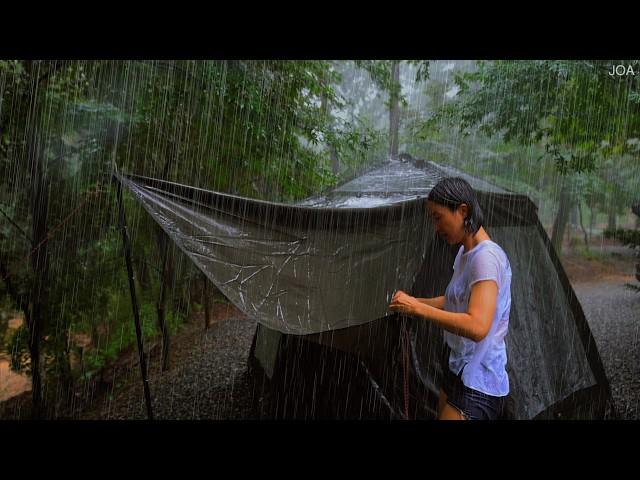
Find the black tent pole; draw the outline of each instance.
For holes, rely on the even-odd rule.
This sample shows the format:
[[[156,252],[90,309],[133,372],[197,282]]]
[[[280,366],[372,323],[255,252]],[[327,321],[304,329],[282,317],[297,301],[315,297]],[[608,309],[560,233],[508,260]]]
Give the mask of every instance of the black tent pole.
[[[135,326],[140,363],[146,407],[149,420],[153,420],[153,415],[148,382],[147,373],[140,322],[138,305],[135,290],[134,277],[131,256],[131,251],[124,207],[122,197],[122,188],[120,179],[116,177],[117,181],[117,198],[119,214],[119,222],[122,230],[124,251],[128,275]]]

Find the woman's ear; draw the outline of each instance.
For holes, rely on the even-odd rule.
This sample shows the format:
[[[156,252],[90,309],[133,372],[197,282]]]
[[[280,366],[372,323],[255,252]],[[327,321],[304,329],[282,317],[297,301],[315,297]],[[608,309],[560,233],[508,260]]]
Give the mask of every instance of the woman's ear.
[[[458,207],[460,213],[465,220],[468,216],[470,212],[468,205],[465,203],[461,203]]]

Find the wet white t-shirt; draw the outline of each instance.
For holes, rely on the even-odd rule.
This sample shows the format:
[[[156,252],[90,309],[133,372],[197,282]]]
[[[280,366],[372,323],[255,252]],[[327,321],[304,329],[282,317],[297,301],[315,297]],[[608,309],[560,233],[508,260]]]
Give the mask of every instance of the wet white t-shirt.
[[[464,253],[464,246],[461,246],[455,259],[453,276],[445,292],[445,311],[467,313],[472,285],[482,280],[494,280],[498,287],[498,295],[496,309],[491,327],[486,337],[479,342],[445,331],[444,337],[451,350],[449,358],[449,368],[457,376],[463,368],[462,382],[468,387],[493,396],[506,396],[509,392],[509,380],[505,369],[507,360],[506,347],[504,339],[507,334],[511,301],[510,287],[511,283],[511,267],[506,254],[501,247],[491,240],[486,240],[481,242],[468,252]]]

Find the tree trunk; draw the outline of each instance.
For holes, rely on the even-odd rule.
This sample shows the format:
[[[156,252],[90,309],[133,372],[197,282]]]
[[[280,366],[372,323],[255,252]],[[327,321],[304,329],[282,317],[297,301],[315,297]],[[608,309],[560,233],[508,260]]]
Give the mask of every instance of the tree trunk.
[[[617,221],[616,215],[615,206],[614,206],[612,201],[612,203],[609,207],[608,216],[608,229],[612,231],[616,229],[617,224],[616,219]]]
[[[186,294],[187,300],[187,317],[192,318],[193,314],[196,310],[195,306],[198,300],[199,300],[199,296],[197,291],[198,287],[198,277],[194,274],[190,274],[189,279],[186,286],[187,290]]]
[[[47,327],[49,320],[49,265],[48,246],[49,182],[46,157],[44,153],[44,140],[40,124],[43,116],[40,90],[57,70],[66,66],[66,62],[52,62],[24,61],[24,67],[29,79],[29,87],[21,97],[26,109],[26,150],[24,159],[28,168],[31,185],[30,198],[30,207],[32,219],[32,248],[29,255],[32,272],[28,301],[24,301],[25,320],[29,331],[28,345],[31,359],[32,380],[33,418],[40,419],[46,415],[43,400],[42,389],[40,337]],[[49,65],[48,69],[43,75],[41,67],[44,63]]]
[[[572,231],[576,231],[579,222],[578,221],[578,211],[579,205],[577,205],[579,204],[573,205],[570,211],[570,216],[569,223]]]
[[[565,231],[572,205],[572,197],[569,188],[569,181],[563,176],[562,178],[558,212],[555,218],[553,226],[551,241],[559,257],[561,255],[562,247],[562,240],[564,237]]]
[[[337,149],[335,145],[328,144],[328,149],[330,154],[332,170],[333,174],[337,176],[340,170],[339,159]],[[323,93],[320,98],[321,102],[321,111],[324,118],[326,122],[330,122],[330,115],[327,96]]]
[[[43,153],[42,140],[39,122],[41,118],[39,95],[39,82],[40,68],[34,68],[34,62],[28,62],[28,69],[32,84],[29,112],[27,120],[27,163],[30,171],[31,187],[32,238],[35,245],[31,252],[30,258],[33,275],[30,294],[31,313],[26,318],[30,334],[28,342],[31,359],[32,377],[33,418],[38,419],[43,418],[44,412],[42,394],[42,386],[40,362],[41,353],[40,348],[40,336],[45,326],[48,291],[47,285],[49,268],[47,235],[48,231],[47,225],[49,205],[46,164],[46,159]]]
[[[339,176],[338,175],[340,171],[340,164],[337,149],[335,146],[330,146],[331,163],[332,167],[332,173],[337,176]]]
[[[588,235],[583,223],[583,217],[582,212],[581,203],[579,200],[577,203],[578,213],[580,226],[583,232],[586,250],[588,251],[589,249]]]
[[[593,227],[595,223],[596,215],[597,215],[595,209],[594,205],[590,204],[592,205],[588,205],[590,213],[589,228],[589,239],[592,240],[593,236]]]
[[[391,71],[392,86],[390,90],[390,105],[389,109],[390,129],[390,157],[394,160],[398,158],[399,140],[399,133],[400,115],[399,100],[401,91],[400,84],[400,62],[395,60],[392,64]]]

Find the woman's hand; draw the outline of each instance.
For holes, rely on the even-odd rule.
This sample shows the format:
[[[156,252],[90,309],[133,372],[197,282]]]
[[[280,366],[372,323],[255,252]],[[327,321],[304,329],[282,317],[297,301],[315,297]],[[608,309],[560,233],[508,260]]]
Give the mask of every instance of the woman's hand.
[[[421,304],[416,298],[411,296],[400,290],[398,290],[394,295],[389,306],[390,310],[406,315],[414,315],[416,312],[416,307]]]

